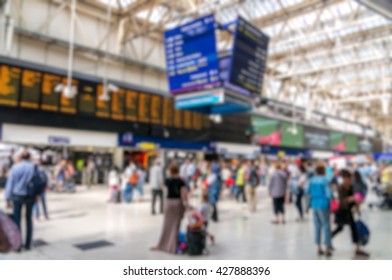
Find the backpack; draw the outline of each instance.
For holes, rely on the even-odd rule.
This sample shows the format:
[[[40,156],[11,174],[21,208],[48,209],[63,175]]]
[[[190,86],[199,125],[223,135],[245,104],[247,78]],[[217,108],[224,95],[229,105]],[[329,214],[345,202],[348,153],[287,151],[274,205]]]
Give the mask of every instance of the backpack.
[[[259,185],[260,181],[260,179],[255,169],[252,169],[250,173],[249,180],[249,182],[253,188],[255,188]]]
[[[139,176],[138,172],[136,170],[134,171],[133,171],[131,176],[129,180],[130,185],[131,184],[135,184],[134,185],[138,184]]]
[[[27,186],[28,192],[28,196],[33,197],[39,196],[44,192],[47,185],[48,184],[47,177],[44,171],[35,165],[34,167],[34,171],[33,176]]]
[[[6,214],[1,211],[0,212],[0,253],[7,253],[11,251],[15,251],[19,249],[22,245],[21,236],[20,232],[17,226],[13,221],[13,220],[6,215]]]
[[[368,228],[364,223],[363,221],[359,220],[355,223],[356,233],[357,231],[358,240],[359,244],[364,246],[365,245],[369,242],[370,234],[370,232]]]

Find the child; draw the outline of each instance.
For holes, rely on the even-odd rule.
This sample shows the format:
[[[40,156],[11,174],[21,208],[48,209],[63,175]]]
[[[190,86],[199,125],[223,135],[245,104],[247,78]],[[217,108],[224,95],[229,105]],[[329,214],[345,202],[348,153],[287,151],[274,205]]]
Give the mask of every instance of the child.
[[[199,208],[200,209],[192,209],[190,214],[189,221],[189,225],[190,229],[200,229],[204,231],[205,231],[206,235],[210,240],[212,244],[215,244],[215,237],[207,231],[210,214],[210,211],[209,196],[207,192],[202,193],[202,202]]]

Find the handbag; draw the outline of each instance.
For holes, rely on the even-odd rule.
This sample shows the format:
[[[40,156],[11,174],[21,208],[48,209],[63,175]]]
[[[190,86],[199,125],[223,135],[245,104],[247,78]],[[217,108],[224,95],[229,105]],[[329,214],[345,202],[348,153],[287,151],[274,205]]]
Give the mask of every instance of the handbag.
[[[339,203],[336,199],[332,199],[330,202],[330,212],[332,213],[336,213],[339,208]]]

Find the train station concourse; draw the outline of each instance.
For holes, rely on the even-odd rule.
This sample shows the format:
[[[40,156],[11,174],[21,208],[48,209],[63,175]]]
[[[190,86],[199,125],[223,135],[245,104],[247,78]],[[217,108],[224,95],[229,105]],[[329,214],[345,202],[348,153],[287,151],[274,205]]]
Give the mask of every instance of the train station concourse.
[[[0,0],[0,260],[391,260],[392,252],[392,3],[385,0],[20,0]]]

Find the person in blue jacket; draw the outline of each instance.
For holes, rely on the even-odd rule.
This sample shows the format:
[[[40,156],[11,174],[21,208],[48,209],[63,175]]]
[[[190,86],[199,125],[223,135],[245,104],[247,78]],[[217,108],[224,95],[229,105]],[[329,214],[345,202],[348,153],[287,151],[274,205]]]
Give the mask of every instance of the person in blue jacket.
[[[318,254],[321,255],[326,254],[326,256],[331,256],[332,254],[331,234],[330,223],[330,203],[332,196],[332,191],[330,185],[326,176],[325,167],[321,165],[316,168],[316,174],[310,180],[308,186],[308,191],[310,202],[310,206],[313,210],[314,223],[315,231],[315,242],[318,247]],[[324,241],[326,248],[325,252],[322,250],[321,241],[321,237],[323,233]]]
[[[211,218],[213,222],[217,222],[218,220],[218,212],[217,205],[219,198],[221,188],[221,184],[220,169],[219,165],[215,163],[213,163],[208,167],[207,180],[208,188],[209,202],[213,209]]]

